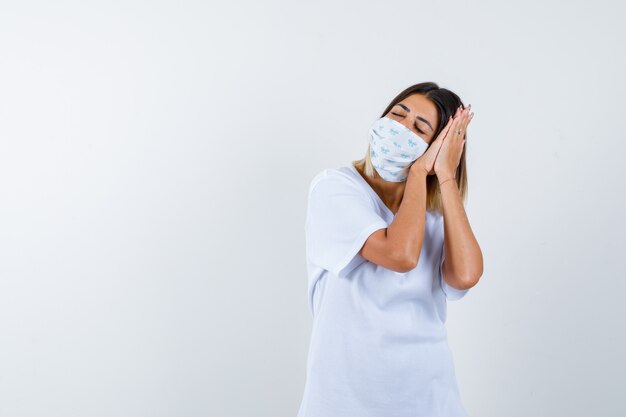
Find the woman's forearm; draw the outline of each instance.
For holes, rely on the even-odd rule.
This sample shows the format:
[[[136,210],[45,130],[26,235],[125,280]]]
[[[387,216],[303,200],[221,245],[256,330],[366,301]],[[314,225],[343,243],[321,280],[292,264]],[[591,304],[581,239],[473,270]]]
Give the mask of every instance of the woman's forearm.
[[[393,242],[396,251],[406,262],[408,267],[411,269],[417,266],[423,242],[426,214],[426,200],[427,190],[426,183],[427,173],[422,170],[412,169],[409,173],[402,200],[400,207],[393,221],[388,228],[387,233],[388,239]]]
[[[478,281],[483,272],[483,260],[482,253],[469,223],[456,182],[452,180],[444,182],[441,186],[441,192],[443,207],[445,256],[446,281],[455,288],[464,289],[474,286]]]

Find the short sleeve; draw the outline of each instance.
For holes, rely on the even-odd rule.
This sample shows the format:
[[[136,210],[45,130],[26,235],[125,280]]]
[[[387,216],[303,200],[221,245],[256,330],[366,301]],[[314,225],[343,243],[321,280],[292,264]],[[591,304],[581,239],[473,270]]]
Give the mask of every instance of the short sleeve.
[[[362,186],[348,176],[341,173],[325,170],[313,179],[309,191],[307,213],[305,226],[307,258],[312,264],[329,271],[337,277],[344,277],[365,261],[358,253],[367,239],[374,231],[388,227],[387,222],[380,216],[373,200]]]
[[[439,274],[441,287],[445,295],[447,300],[452,301],[460,300],[462,298],[469,292],[470,288],[463,290],[457,289],[451,286],[447,283],[443,277],[443,271],[442,269],[445,258],[445,244],[443,244],[439,266]]]

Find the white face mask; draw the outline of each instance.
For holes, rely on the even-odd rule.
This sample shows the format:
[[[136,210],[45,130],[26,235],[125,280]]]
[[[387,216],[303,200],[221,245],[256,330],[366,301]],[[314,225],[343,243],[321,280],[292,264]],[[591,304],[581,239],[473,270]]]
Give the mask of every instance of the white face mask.
[[[380,176],[386,181],[399,182],[406,181],[409,171],[410,165],[424,153],[428,149],[429,144],[411,130],[399,122],[387,117],[382,117],[374,122],[370,129],[370,158],[374,167]]]

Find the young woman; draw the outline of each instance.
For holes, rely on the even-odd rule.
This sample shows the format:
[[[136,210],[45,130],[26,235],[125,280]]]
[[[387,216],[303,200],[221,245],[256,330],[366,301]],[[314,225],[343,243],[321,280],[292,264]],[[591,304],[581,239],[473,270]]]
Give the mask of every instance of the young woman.
[[[482,254],[464,210],[467,182],[465,158],[466,129],[473,116],[456,94],[429,81],[409,87],[397,96],[370,128],[370,141],[365,158],[346,166],[325,169],[315,176],[310,185],[305,229],[309,308],[314,318],[308,358],[306,383],[298,417],[467,417],[456,382],[454,366],[445,328],[447,300],[459,300],[478,282],[483,270]]]

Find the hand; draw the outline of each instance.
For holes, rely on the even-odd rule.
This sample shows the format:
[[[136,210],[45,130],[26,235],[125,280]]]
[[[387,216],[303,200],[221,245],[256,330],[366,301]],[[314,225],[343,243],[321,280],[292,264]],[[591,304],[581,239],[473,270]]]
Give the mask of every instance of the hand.
[[[458,166],[465,142],[466,132],[467,127],[473,116],[473,113],[470,113],[471,105],[463,110],[458,108],[454,116],[453,121],[448,133],[445,137],[435,161],[434,166],[435,172],[440,179],[447,179],[451,177],[455,177],[456,170]]]
[[[426,175],[431,175],[435,174],[434,166],[437,155],[448,131],[453,124],[454,119],[451,116],[448,122],[434,141],[429,146],[427,150],[415,161],[411,164],[410,171],[419,170],[420,173],[426,173]]]

